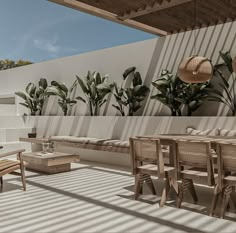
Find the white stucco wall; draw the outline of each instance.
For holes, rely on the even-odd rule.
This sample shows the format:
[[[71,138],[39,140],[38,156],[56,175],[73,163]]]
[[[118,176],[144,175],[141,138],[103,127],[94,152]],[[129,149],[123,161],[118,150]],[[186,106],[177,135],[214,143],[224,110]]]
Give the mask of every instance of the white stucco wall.
[[[16,91],[24,90],[25,86],[30,82],[37,82],[42,77],[46,77],[49,81],[54,80],[62,81],[69,85],[70,85],[74,82],[76,73],[79,77],[83,77],[87,74],[88,70],[97,71],[104,75],[109,74],[110,79],[120,84],[122,80],[122,75],[125,69],[132,66],[136,66],[144,78],[150,65],[154,50],[157,44],[157,40],[153,40],[145,41],[112,48],[97,51],[70,57],[63,58],[31,65],[14,69],[3,71],[0,72],[0,81],[3,85],[0,85],[0,95],[13,93]],[[77,114],[85,114],[86,110],[84,103],[79,103],[77,110]],[[53,103],[49,104],[49,114],[62,114],[51,106],[56,106]],[[110,115],[115,114],[114,108],[108,108],[107,114]],[[77,94],[81,93],[79,89]]]
[[[193,54],[194,34],[192,31],[183,33],[172,35],[158,39],[154,39],[112,48],[97,51],[70,57],[63,58],[0,72],[0,95],[7,94],[11,94],[17,91],[24,90],[25,86],[30,82],[36,82],[42,77],[46,77],[49,81],[54,80],[64,81],[66,84],[71,85],[75,79],[76,74],[82,77],[86,74],[88,70],[97,71],[104,75],[108,73],[111,80],[121,84],[122,78],[122,74],[127,67],[136,66],[146,83],[151,89],[150,96],[156,92],[150,85],[151,81],[156,79],[159,75],[162,69],[166,68],[176,73],[179,64],[183,58]],[[196,49],[198,54],[212,59],[213,64],[220,62],[219,55],[219,50],[230,50],[236,52],[236,22],[201,29],[196,31],[197,39],[197,44]],[[169,110],[158,102],[148,98],[145,106],[139,113],[139,115],[170,115]],[[195,115],[204,115],[208,116],[227,115],[228,109],[211,102],[212,103],[205,103],[202,107]],[[56,100],[50,99],[47,109],[46,115],[62,115],[61,111],[57,107]],[[116,115],[116,110],[112,107],[113,97],[102,110],[100,115]],[[83,103],[79,103],[72,113],[78,115],[86,115],[86,108]],[[18,108],[18,113],[23,113],[22,108]],[[79,88],[77,94],[81,93]]]

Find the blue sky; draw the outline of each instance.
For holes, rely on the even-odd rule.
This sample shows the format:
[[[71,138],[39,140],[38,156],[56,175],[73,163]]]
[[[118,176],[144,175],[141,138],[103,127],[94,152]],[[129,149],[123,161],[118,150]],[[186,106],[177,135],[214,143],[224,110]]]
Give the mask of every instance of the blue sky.
[[[71,9],[43,0],[0,0],[0,19],[1,23],[0,32],[0,59],[21,59],[30,60],[34,62],[38,62],[82,53],[114,46],[130,43],[147,39],[155,38],[156,36],[105,20]]]

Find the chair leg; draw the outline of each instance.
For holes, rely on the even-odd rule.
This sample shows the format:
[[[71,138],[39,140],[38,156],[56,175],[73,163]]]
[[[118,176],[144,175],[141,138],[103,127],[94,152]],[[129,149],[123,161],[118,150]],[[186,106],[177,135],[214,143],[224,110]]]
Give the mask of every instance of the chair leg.
[[[217,185],[214,190],[213,197],[210,210],[209,215],[209,216],[213,216],[214,214],[215,209],[219,198],[219,196],[221,192],[218,187],[218,185]]]
[[[178,193],[176,202],[177,208],[181,208],[182,200],[183,202],[183,180],[181,184],[179,184],[179,193]]]
[[[188,190],[193,198],[195,204],[196,203],[198,202],[198,198],[194,187],[193,181],[190,179],[182,179],[182,182],[179,187],[179,193],[177,199],[177,208],[180,208],[183,200],[184,193]]]
[[[134,199],[137,200],[139,196],[140,192],[141,185],[140,184],[140,178],[141,174],[137,174],[135,177],[135,192]]]
[[[233,204],[235,211],[236,209],[236,201],[235,196],[231,196],[231,200]],[[232,187],[232,193],[236,194],[235,193],[235,187]]]
[[[1,175],[0,180],[1,187],[0,191],[4,190],[3,189],[3,177]]]
[[[153,195],[156,195],[156,191],[152,180],[150,176],[151,175],[145,175],[144,179]]]
[[[21,178],[24,192],[25,190],[26,192],[26,183],[25,174],[25,170],[23,161],[21,161],[20,166],[21,174]]]
[[[229,202],[230,196],[230,195],[232,192],[232,187],[230,186],[226,186],[224,190],[223,198],[220,211],[220,218],[224,218],[226,208],[227,208]]]
[[[189,185],[189,190],[191,195],[192,195],[194,202],[194,204],[197,204],[198,203],[198,199],[194,185],[192,180],[189,180],[190,184]]]
[[[167,174],[165,182],[165,186],[164,186],[161,199],[160,203],[160,207],[163,207],[165,204],[168,194],[170,190],[170,187],[169,178]]]

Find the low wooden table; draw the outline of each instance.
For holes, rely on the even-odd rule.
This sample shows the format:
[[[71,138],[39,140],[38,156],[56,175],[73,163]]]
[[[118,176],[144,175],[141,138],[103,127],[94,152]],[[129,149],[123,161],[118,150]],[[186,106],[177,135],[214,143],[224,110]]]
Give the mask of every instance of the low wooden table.
[[[34,152],[30,153],[24,153],[23,155],[23,159],[26,163],[26,168],[37,171],[43,172],[49,174],[53,174],[63,172],[67,172],[71,170],[71,163],[75,162],[79,162],[80,158],[79,155],[76,155],[58,152],[50,153],[46,154],[42,154],[42,152]]]

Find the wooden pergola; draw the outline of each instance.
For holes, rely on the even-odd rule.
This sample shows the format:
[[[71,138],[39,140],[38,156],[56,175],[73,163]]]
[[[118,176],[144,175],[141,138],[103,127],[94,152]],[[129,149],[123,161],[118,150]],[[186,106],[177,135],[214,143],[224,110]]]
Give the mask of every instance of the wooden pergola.
[[[87,13],[125,25],[151,33],[160,36],[164,36],[171,34],[210,26],[234,21],[236,18],[236,0],[195,0],[170,0],[48,0],[86,13]]]

